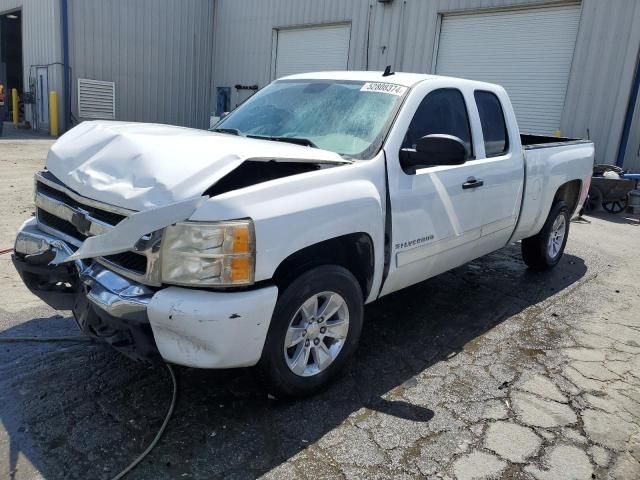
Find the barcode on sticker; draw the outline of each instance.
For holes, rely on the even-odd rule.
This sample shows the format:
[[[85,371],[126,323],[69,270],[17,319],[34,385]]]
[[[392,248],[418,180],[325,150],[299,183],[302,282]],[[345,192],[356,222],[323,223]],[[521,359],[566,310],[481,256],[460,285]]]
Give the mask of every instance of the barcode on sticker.
[[[378,82],[380,83],[371,82],[367,82],[362,86],[361,91],[384,93],[399,96],[403,95],[407,91],[407,87],[399,85],[388,83]]]

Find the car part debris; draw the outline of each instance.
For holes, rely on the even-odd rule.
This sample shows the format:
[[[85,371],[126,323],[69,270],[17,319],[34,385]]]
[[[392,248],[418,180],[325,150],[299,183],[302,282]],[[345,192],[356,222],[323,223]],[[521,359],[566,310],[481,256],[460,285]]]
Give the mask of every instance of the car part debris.
[[[109,231],[103,234],[87,238],[76,252],[71,255],[61,258],[55,257],[50,264],[55,265],[81,259],[92,258],[120,253],[133,249],[138,241],[144,236],[175,223],[189,218],[193,212],[210,197],[202,196],[136,213],[124,219]]]

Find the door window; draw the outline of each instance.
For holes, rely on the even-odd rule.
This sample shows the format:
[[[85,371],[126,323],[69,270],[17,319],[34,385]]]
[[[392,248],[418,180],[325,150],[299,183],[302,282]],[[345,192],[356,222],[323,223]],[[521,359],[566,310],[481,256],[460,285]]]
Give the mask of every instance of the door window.
[[[432,134],[448,134],[460,138],[465,145],[469,154],[469,159],[473,156],[469,118],[463,95],[458,89],[439,89],[429,93],[422,101],[417,110],[406,133],[402,148],[415,148],[418,140],[424,136]]]
[[[474,95],[477,105],[481,123],[484,140],[485,151],[487,157],[496,156],[503,154],[508,150],[508,135],[503,111],[499,100],[494,93],[486,91],[475,91]]]

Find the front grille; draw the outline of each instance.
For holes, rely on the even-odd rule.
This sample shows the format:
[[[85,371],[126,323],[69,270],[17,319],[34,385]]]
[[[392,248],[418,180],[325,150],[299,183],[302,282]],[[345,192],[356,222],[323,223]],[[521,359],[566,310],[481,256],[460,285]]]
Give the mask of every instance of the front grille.
[[[74,208],[81,208],[89,213],[92,217],[111,225],[116,225],[126,217],[123,215],[96,208],[79,202],[63,192],[41,182],[37,182],[37,192],[43,193],[64,203],[65,204]]]
[[[78,231],[73,224],[50,213],[40,208],[39,207],[36,211],[38,222],[53,229],[63,233],[81,242],[83,242],[87,237]]]
[[[103,257],[105,260],[118,266],[142,275],[146,272],[147,264],[147,259],[145,256],[135,252],[125,252],[117,254]]]
[[[127,216],[101,209],[78,200],[61,190],[41,181],[36,181],[36,192],[63,203],[67,206],[87,213],[91,218],[109,225],[115,226]],[[36,212],[38,223],[65,235],[80,243],[87,239],[87,230],[80,230],[70,221],[66,218],[62,218],[38,206]],[[102,257],[103,260],[119,268],[143,277],[147,272],[148,263],[146,255],[131,251]],[[50,182],[55,180],[51,174],[47,172],[47,176],[42,176]],[[59,212],[55,208],[51,211]]]

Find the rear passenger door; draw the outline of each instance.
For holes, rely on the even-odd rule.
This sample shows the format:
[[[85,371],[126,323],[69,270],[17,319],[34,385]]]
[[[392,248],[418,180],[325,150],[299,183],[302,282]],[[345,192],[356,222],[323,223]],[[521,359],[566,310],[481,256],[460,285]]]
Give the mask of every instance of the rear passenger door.
[[[509,104],[503,107],[503,102],[509,102],[505,93],[501,101],[496,93],[484,90],[474,90],[474,98],[482,133],[483,147],[482,157],[475,161],[483,166],[485,180],[483,199],[486,209],[483,214],[483,224],[481,234],[489,250],[495,250],[505,245],[513,232],[519,213],[524,183],[524,163],[518,134],[515,128],[515,117],[511,123],[512,128],[510,133],[505,116],[505,111],[513,112]]]

